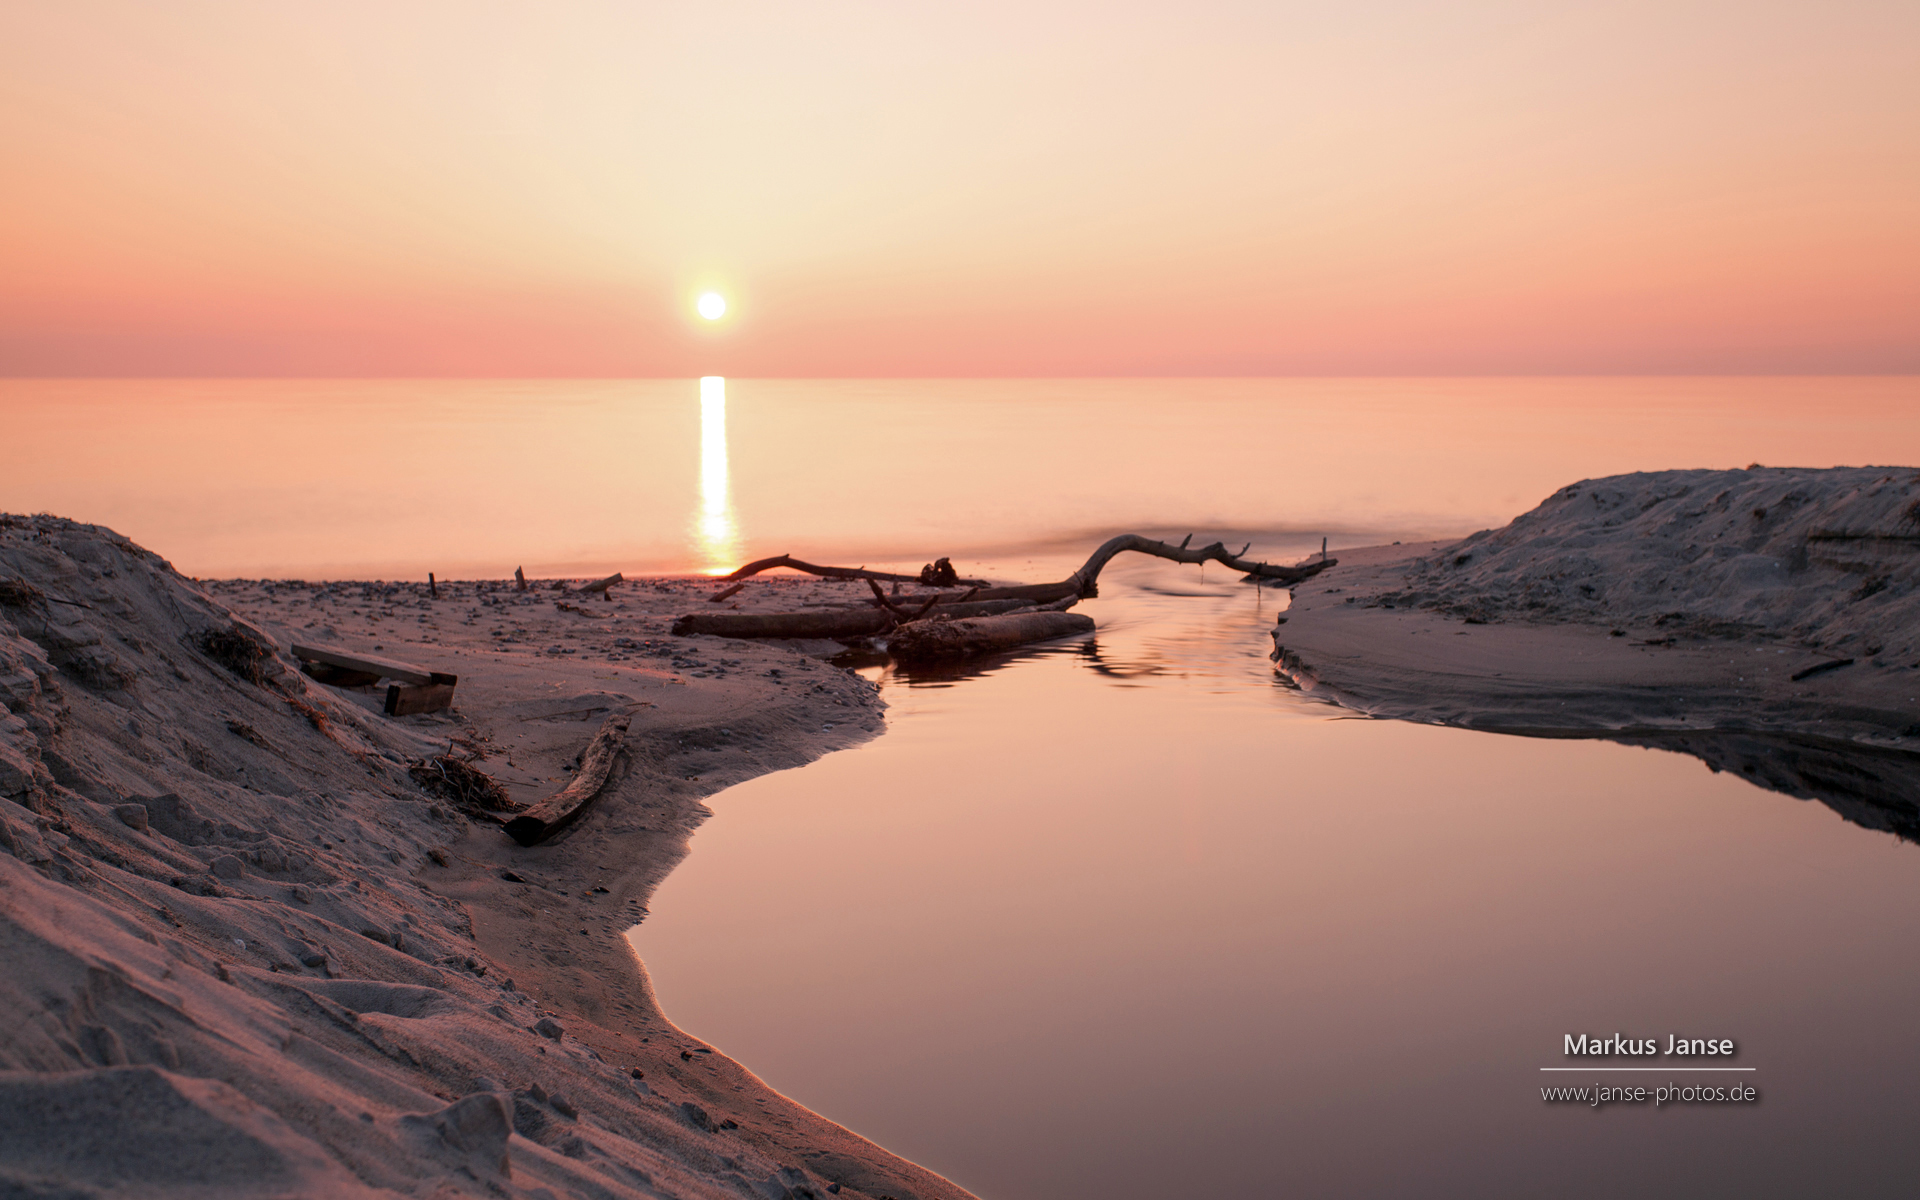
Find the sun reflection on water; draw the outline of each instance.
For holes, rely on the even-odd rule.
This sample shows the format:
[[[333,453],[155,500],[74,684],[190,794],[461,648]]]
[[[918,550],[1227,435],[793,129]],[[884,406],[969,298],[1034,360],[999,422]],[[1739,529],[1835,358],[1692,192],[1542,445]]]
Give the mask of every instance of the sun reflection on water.
[[[700,505],[692,530],[695,550],[704,573],[716,575],[730,572],[740,563],[739,534],[731,500],[726,424],[725,377],[711,376],[700,379],[701,428]]]

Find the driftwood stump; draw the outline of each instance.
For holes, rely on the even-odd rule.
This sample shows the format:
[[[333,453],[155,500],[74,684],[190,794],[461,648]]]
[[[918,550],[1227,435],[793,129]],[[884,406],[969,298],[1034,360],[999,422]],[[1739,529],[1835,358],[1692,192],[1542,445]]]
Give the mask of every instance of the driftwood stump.
[[[799,613],[693,613],[676,618],[670,629],[675,637],[702,634],[739,638],[805,638],[836,639],[873,636],[886,632],[899,618],[885,607],[862,607]],[[1006,599],[941,605],[936,611],[959,617],[991,615],[1033,606],[1029,600]]]
[[[603,788],[614,764],[623,749],[632,715],[621,713],[609,717],[582,754],[579,768],[574,778],[565,788],[530,807],[505,825],[505,832],[523,846],[535,845],[572,821]]]
[[[887,650],[897,661],[908,662],[970,657],[1044,640],[1090,632],[1096,627],[1092,618],[1072,612],[1031,611],[994,616],[945,620],[933,619],[910,622],[899,627],[888,637]]]

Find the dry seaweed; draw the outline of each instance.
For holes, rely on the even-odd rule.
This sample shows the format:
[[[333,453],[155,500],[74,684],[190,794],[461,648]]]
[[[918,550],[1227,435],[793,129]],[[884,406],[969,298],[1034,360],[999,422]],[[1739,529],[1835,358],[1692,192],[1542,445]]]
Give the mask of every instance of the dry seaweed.
[[[43,591],[22,579],[0,579],[0,605],[23,608],[33,604],[45,602],[46,597]]]
[[[238,677],[256,685],[263,685],[266,681],[265,663],[272,657],[273,648],[238,625],[223,629],[216,628],[205,631],[198,640],[199,649],[208,657]]]
[[[409,774],[422,789],[439,798],[449,801],[470,814],[487,815],[503,812],[516,812],[525,806],[513,802],[504,788],[490,776],[466,762],[447,754],[415,762],[409,768]]]
[[[333,737],[327,716],[321,709],[299,697],[289,695],[284,698],[290,709],[307,720],[311,726],[331,739]]]

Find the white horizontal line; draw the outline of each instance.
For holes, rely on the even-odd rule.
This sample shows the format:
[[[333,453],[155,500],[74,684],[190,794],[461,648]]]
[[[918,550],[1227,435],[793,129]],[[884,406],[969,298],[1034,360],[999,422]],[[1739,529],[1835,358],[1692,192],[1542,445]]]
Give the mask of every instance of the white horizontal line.
[[[1563,1067],[1561,1068],[1540,1068],[1541,1071],[1602,1071],[1681,1072],[1756,1072],[1758,1068],[1709,1067],[1703,1068],[1653,1067]]]

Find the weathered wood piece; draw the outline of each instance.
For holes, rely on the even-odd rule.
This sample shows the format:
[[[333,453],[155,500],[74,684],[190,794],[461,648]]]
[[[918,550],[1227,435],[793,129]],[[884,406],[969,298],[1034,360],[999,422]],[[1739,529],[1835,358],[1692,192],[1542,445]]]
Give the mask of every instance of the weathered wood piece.
[[[733,584],[710,597],[708,602],[715,603],[722,602],[743,590],[745,586],[744,581]]]
[[[877,604],[895,615],[896,619],[904,622],[921,618],[936,606],[950,600],[952,593],[935,593],[927,597],[914,596],[907,599],[919,602],[909,606],[898,603],[878,586],[877,582],[869,580],[868,583]],[[951,603],[964,603],[975,598],[981,589],[973,588],[953,599]]]
[[[584,593],[606,593],[611,586],[625,581],[621,573],[617,572],[607,577],[584,585],[577,591]]]
[[[883,632],[894,622],[892,615],[877,608],[816,610],[810,612],[758,614],[727,612],[689,614],[676,618],[669,630],[675,636],[706,634],[736,638],[785,638],[830,639],[869,636]]]
[[[382,676],[378,672],[352,670],[323,663],[303,661],[299,664],[301,671],[318,682],[332,686],[346,688],[369,686],[378,682]]]
[[[1081,614],[1053,611],[1030,611],[983,617],[946,620],[928,619],[901,625],[888,638],[888,651],[895,659],[906,662],[969,657],[1050,639],[1089,632],[1095,628],[1094,620]]]
[[[575,777],[565,788],[527,809],[504,826],[506,833],[523,846],[535,845],[572,821],[602,789],[624,745],[631,714],[619,713],[608,717],[583,753]]]
[[[516,590],[522,591],[526,591],[528,588],[527,582],[521,567],[516,567],[514,574],[516,585]]]
[[[748,563],[724,578],[731,583],[767,570],[784,567],[826,578],[853,580],[872,580],[882,582],[918,583],[922,576],[872,571],[861,568],[846,568],[809,564],[785,554]],[[955,579],[955,583],[965,585],[985,582]]]
[[[971,601],[955,600],[942,602],[935,612],[956,618],[995,615],[1018,611],[1033,607],[1035,601],[1019,598],[983,599],[977,597]],[[983,590],[980,595],[986,595]]]
[[[759,638],[837,639],[878,635],[891,628],[898,618],[887,609],[863,606],[858,608],[837,608],[798,613],[773,613],[761,614],[729,612],[688,614],[675,619],[669,631],[677,637],[704,634],[744,639]],[[960,617],[991,615],[1032,607],[1032,601],[1019,599],[943,604],[938,611]]]
[[[451,685],[457,683],[457,675],[432,671],[416,665],[375,657],[295,644],[290,648],[294,657],[304,662],[315,663],[348,671],[374,674],[378,678],[385,678],[417,686],[424,686],[437,683]]]
[[[384,711],[387,716],[400,716],[443,711],[451,708],[455,689],[452,683],[431,683],[424,685],[390,684],[387,690]]]
[[[970,589],[971,598],[976,601],[1019,600],[1034,603],[1046,603],[1072,596],[1080,596],[1077,586],[1068,580],[1050,583],[996,587],[981,587]],[[926,593],[918,593],[891,598],[895,603],[904,602],[922,603],[931,597]],[[939,594],[943,605],[960,599],[969,593],[947,592]]]

